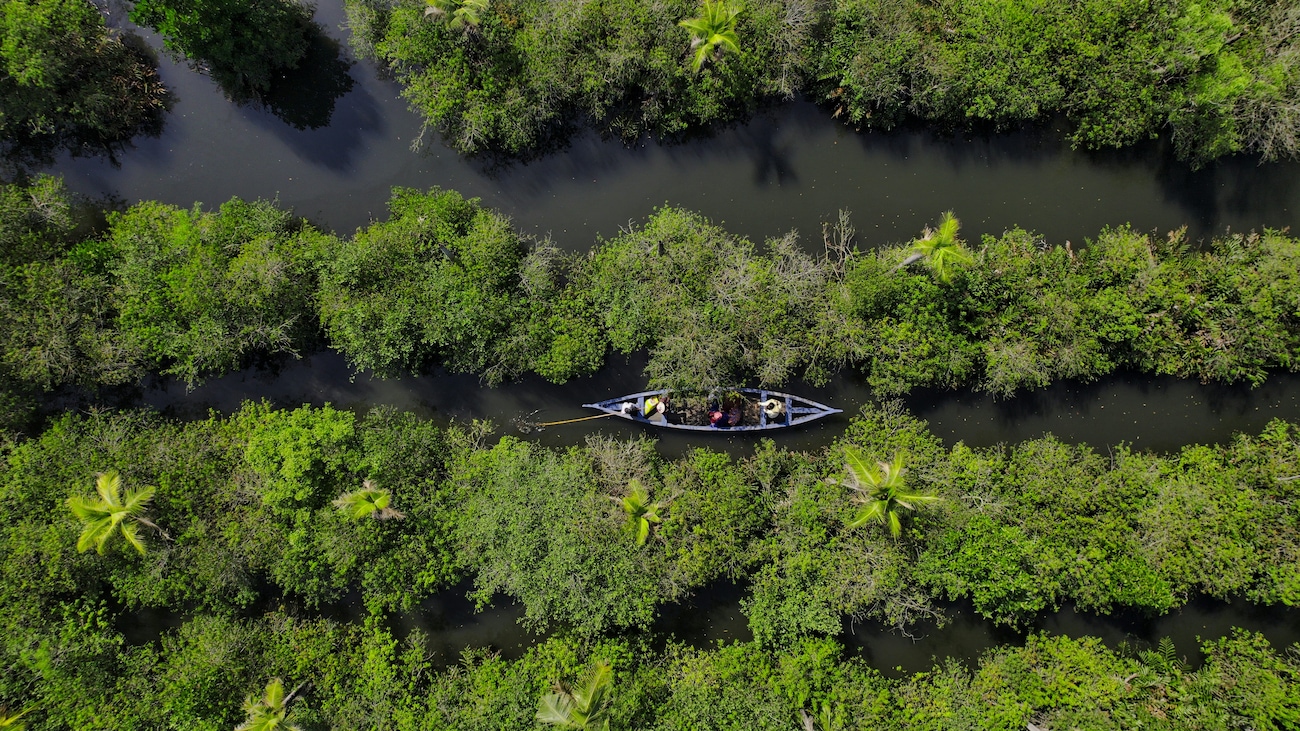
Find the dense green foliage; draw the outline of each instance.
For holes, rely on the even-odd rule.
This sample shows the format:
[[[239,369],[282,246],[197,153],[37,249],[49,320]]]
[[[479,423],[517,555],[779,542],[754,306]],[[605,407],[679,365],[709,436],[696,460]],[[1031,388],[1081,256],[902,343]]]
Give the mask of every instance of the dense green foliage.
[[[811,14],[792,15],[780,0],[750,0],[733,22],[740,52],[727,52],[696,71],[693,66],[699,47],[692,45],[692,32],[678,24],[701,13],[696,0],[636,1],[496,0],[470,33],[425,16],[425,2],[414,0],[394,4],[373,0],[357,0],[347,5],[354,46],[391,67],[406,85],[404,95],[456,149],[467,152],[498,149],[523,152],[566,132],[580,114],[592,118],[609,132],[631,139],[647,131],[670,136],[703,124],[733,118],[754,108],[762,97],[791,94],[799,87],[811,40]]]
[[[328,603],[353,586],[372,611],[408,606],[459,577],[470,578],[480,607],[505,596],[523,606],[525,625],[591,636],[617,628],[648,628],[663,604],[679,601],[715,579],[754,581],[746,611],[758,639],[781,644],[811,633],[837,633],[844,614],[902,624],[940,615],[943,599],[968,597],[979,614],[1014,625],[1067,601],[1101,613],[1119,607],[1162,613],[1199,594],[1290,605],[1300,604],[1300,482],[1300,429],[1281,422],[1222,447],[1189,447],[1167,458],[1113,447],[1108,455],[1048,438],[997,449],[943,448],[925,426],[892,406],[864,409],[841,443],[815,455],[779,451],[769,441],[743,460],[701,449],[673,462],[658,458],[650,442],[592,439],[585,447],[554,451],[508,437],[488,447],[482,427],[441,429],[408,416],[379,411],[362,418],[328,408],[281,411],[250,404],[228,418],[176,424],[139,414],[64,417],[38,437],[10,445],[0,470],[0,508],[4,515],[3,600],[17,609],[68,596],[109,594],[126,607],[200,607],[225,611],[247,606],[268,589],[308,605]],[[942,498],[908,514],[896,538],[885,525],[855,520],[861,510],[843,473],[846,454],[860,457],[906,455],[899,490]],[[145,525],[129,544],[110,534],[104,558],[77,551],[90,545],[67,505],[89,493],[96,474],[117,470],[127,488],[151,495],[147,508],[126,518]],[[382,486],[401,519],[357,520],[334,503],[366,484]],[[661,520],[641,543],[620,503],[640,485]]]
[[[133,22],[152,27],[161,34],[168,49],[201,65],[230,96],[240,99],[268,90],[277,74],[297,67],[308,50],[311,9],[295,0],[135,0],[131,13]]]
[[[7,156],[16,153],[16,144],[65,145],[77,150],[84,147],[104,147],[155,127],[167,96],[153,63],[144,53],[125,45],[107,29],[99,12],[88,0],[4,0],[0,5],[0,150]]]
[[[655,651],[636,641],[608,640],[596,644],[548,639],[514,662],[484,651],[468,651],[460,664],[446,669],[431,668],[420,632],[401,640],[377,622],[362,626],[295,618],[276,611],[254,620],[198,615],[149,645],[126,646],[102,607],[72,604],[51,620],[45,633],[6,634],[0,697],[11,703],[30,703],[31,730],[93,727],[112,730],[187,728],[224,731],[246,718],[238,699],[261,694],[270,677],[284,677],[286,686],[312,681],[289,710],[288,720],[309,731],[332,728],[458,731],[544,731],[535,716],[539,702],[558,681],[573,682],[595,657],[612,666],[610,729],[684,731],[696,729],[786,731],[813,717],[819,729],[944,731],[954,728],[1022,731],[1031,720],[1042,727],[1096,730],[1150,728],[1174,731],[1291,727],[1300,712],[1300,661],[1293,650],[1278,651],[1259,635],[1242,632],[1205,642],[1206,663],[1192,672],[1171,652],[1113,652],[1094,639],[1034,636],[1024,646],[992,649],[971,669],[952,661],[906,678],[889,679],[829,641],[811,642],[775,653],[750,642],[702,650],[676,644]]]
[[[1090,148],[1124,146],[1168,128],[1180,156],[1197,165],[1222,155],[1246,151],[1269,160],[1300,155],[1300,11],[1288,0],[1160,0],[1156,3],[1103,0],[902,0],[751,0],[743,5],[685,0],[647,4],[628,0],[497,0],[468,34],[426,19],[423,2],[346,0],[355,48],[395,70],[413,107],[459,151],[528,151],[561,133],[578,113],[619,135],[676,134],[688,128],[736,118],[766,99],[809,93],[854,126],[887,129],[910,118],[952,127],[979,125],[1005,126],[1065,115],[1073,121],[1072,143]]]
[[[409,606],[450,576],[452,558],[440,532],[429,530],[440,521],[439,475],[443,473],[445,441],[440,430],[402,415],[378,412],[361,422],[350,414],[329,409],[282,412],[251,405],[229,419],[176,425],[141,416],[99,416],[59,421],[37,439],[17,446],[6,455],[3,502],[5,515],[24,515],[5,536],[4,599],[15,606],[72,592],[95,596],[105,590],[129,607],[201,606],[219,609],[247,606],[267,581],[310,605],[332,600],[353,583],[359,585],[369,606]],[[69,496],[86,494],[93,485],[96,472],[119,469],[127,485],[156,485],[148,516],[171,536],[168,541],[151,531],[140,531],[146,551],[140,559],[122,543],[110,543],[107,557],[95,561],[75,552],[80,527],[65,504]],[[387,484],[407,518],[401,521],[351,521],[330,502],[367,479]]]
[[[531,371],[557,382],[597,371],[610,351],[651,351],[646,373],[652,385],[697,388],[752,382],[776,386],[798,375],[818,382],[844,367],[857,368],[880,395],[903,394],[916,387],[977,387],[1004,396],[1064,379],[1092,380],[1122,369],[1228,383],[1261,383],[1272,369],[1300,369],[1300,241],[1277,231],[1226,237],[1194,250],[1177,231],[1161,238],[1125,228],[1109,229],[1081,248],[1055,247],[1019,228],[961,249],[954,220],[912,242],[864,251],[854,247],[847,217],[825,232],[826,255],[807,254],[794,232],[759,247],[686,210],[666,208],[585,255],[563,255],[551,241],[528,241],[504,217],[450,191],[395,189],[389,218],[341,239],[320,232],[269,202],[231,201],[210,212],[146,202],[110,216],[107,230],[88,238],[75,231],[70,198],[57,180],[0,187],[0,381],[14,426],[23,395],[70,384],[93,387],[131,382],[150,371],[174,375],[192,384],[268,355],[302,353],[324,340],[357,367],[390,376],[440,366],[499,382]],[[937,263],[934,243],[942,238],[945,260]]]
[[[390,204],[391,219],[360,231],[349,241],[339,243],[321,258],[319,293],[320,319],[330,340],[358,367],[385,373],[411,372],[438,363],[461,371],[518,373],[502,360],[503,341],[511,341],[516,328],[528,326],[529,304],[519,272],[527,266],[528,247],[504,217],[485,210],[455,193],[435,190],[426,195],[410,189],[396,189]]]
[[[1293,3],[1277,0],[1162,0],[1158,2],[999,0],[943,0],[936,3],[835,0],[825,54],[819,58],[817,93],[855,125],[888,129],[909,115],[956,125],[978,122],[1004,126],[1064,113],[1075,122],[1071,142],[1088,147],[1123,146],[1168,127],[1180,156],[1198,164],[1225,154],[1248,151],[1269,159],[1295,156],[1300,148],[1300,44],[1294,36],[1300,20]]]
[[[781,481],[767,557],[758,572],[747,608],[756,638],[774,641],[809,631],[838,632],[843,613],[905,625],[927,616],[942,619],[938,598],[968,598],[977,612],[995,621],[1016,623],[1069,600],[1082,609],[1105,612],[1120,606],[1161,613],[1198,593],[1293,605],[1300,600],[1300,541],[1296,475],[1300,475],[1300,434],[1294,426],[1275,421],[1258,437],[1240,437],[1223,447],[1188,447],[1166,458],[1113,446],[1107,455],[1049,437],[994,449],[944,448],[922,423],[890,406],[865,409],[830,455],[857,450],[862,456],[906,454],[908,488],[943,498],[909,515],[901,541],[886,540],[885,527],[849,529],[856,511],[847,487],[817,479],[841,467],[787,458],[791,477]]]
[[[891,408],[865,410],[840,443],[815,456],[777,450],[769,441],[743,461],[705,450],[665,462],[647,442],[594,439],[584,447],[557,451],[506,438],[489,447],[482,426],[440,428],[402,414],[377,410],[362,418],[328,408],[280,411],[249,404],[231,417],[177,424],[144,414],[67,416],[33,439],[10,441],[0,453],[0,705],[29,709],[33,728],[226,728],[259,714],[311,728],[534,729],[546,697],[557,705],[584,674],[609,663],[615,681],[603,697],[612,729],[789,728],[809,717],[823,728],[951,728],[956,719],[979,728],[1022,729],[1027,721],[1071,728],[1286,728],[1300,720],[1300,648],[1277,653],[1262,637],[1243,632],[1205,643],[1205,665],[1193,673],[1168,646],[1137,654],[1109,651],[1096,640],[1031,636],[1024,647],[992,649],[973,670],[951,662],[908,678],[889,680],[817,634],[838,634],[843,612],[905,622],[936,611],[941,596],[966,596],[985,615],[1013,622],[1069,599],[1096,611],[1123,605],[1162,612],[1197,592],[1291,605],[1300,600],[1299,428],[1276,421],[1261,435],[1163,457],[1116,449],[1107,457],[1048,438],[997,449],[942,448],[922,424]],[[518,600],[530,626],[567,630],[513,662],[473,649],[454,668],[435,668],[421,632],[395,638],[383,617],[452,584],[461,574],[473,576],[475,598]],[[646,637],[609,638],[608,631],[647,626],[659,607],[720,576],[755,581],[747,607],[756,641],[702,650]],[[841,471],[846,448],[866,454],[907,454],[906,484],[938,492],[945,499],[910,516],[899,539],[879,525],[849,528],[855,509],[846,486],[822,479]],[[126,485],[156,485],[147,512],[161,530],[140,533],[144,554],[117,540],[102,555],[77,551],[80,525],[65,505],[106,469],[119,469]],[[186,619],[156,640],[130,646],[114,626],[114,614],[150,608],[183,613]],[[659,503],[662,521],[643,546],[622,528],[626,516],[617,501],[635,481]],[[403,520],[353,519],[331,503],[366,482],[384,487]],[[354,624],[305,617],[297,606],[330,603],[350,588],[359,592],[370,617]]]
[[[312,342],[318,329],[305,312],[311,305],[314,282],[310,264],[313,253],[325,237],[268,202],[246,203],[235,198],[210,214],[197,207],[190,211],[147,201],[110,218],[110,230],[98,252],[103,258],[95,263],[109,273],[122,347],[148,363],[165,365],[163,371],[193,382],[205,374],[237,368],[252,353],[291,352]]]

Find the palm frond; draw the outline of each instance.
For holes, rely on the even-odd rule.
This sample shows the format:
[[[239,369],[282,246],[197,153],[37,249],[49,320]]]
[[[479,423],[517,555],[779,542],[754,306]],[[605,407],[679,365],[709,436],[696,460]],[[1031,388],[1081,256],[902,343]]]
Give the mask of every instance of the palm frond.
[[[849,528],[858,528],[874,520],[880,522],[884,522],[884,516],[887,511],[887,502],[883,500],[878,500],[867,504],[862,507],[851,521],[845,525]]]
[[[146,554],[146,549],[138,534],[137,524],[133,523],[126,523],[121,526],[121,532],[125,540],[141,555]]]
[[[102,502],[94,502],[86,498],[79,496],[75,496],[67,499],[67,504],[77,518],[83,521],[93,521],[110,518],[112,512],[102,507]]]
[[[733,31],[728,30],[721,33],[716,34],[713,38],[716,44],[724,46],[736,53],[740,53],[739,38]]]
[[[567,694],[547,694],[540,699],[539,706],[536,716],[537,720],[546,724],[564,726],[571,726],[573,715],[573,707],[574,703],[572,697]]]
[[[105,503],[110,506],[119,507],[119,497],[121,489],[121,478],[119,473],[115,470],[111,470],[97,475],[96,482],[96,490],[101,499]]]
[[[952,211],[945,211],[941,216],[939,224],[933,237],[941,241],[953,242],[957,242],[957,235],[961,224]]]
[[[844,449],[847,469],[851,481],[856,481],[859,486],[876,485],[874,472],[865,459],[858,448],[847,444]]]
[[[900,504],[910,509],[915,509],[915,505],[938,502],[942,500],[939,496],[930,494],[918,493],[900,494],[895,496],[895,500]]]
[[[612,666],[607,662],[601,661],[596,663],[581,676],[573,693],[575,700],[580,707],[589,714],[601,705],[604,696],[612,680]]]
[[[87,521],[77,541],[76,548],[78,552],[84,552],[101,543],[102,537],[108,533],[112,527],[111,519],[106,517],[90,521]]]
[[[709,56],[720,48],[726,48],[736,53],[740,53],[739,39],[735,32],[736,17],[740,12],[740,8],[731,4],[728,0],[704,0],[700,16],[679,21],[679,25],[689,30],[694,37],[691,46],[695,53],[692,64],[693,71],[698,73]]]
[[[278,676],[270,680],[267,685],[264,694],[263,703],[270,708],[279,710],[284,705],[285,695],[285,691],[283,682]]]
[[[0,728],[9,731],[24,731],[26,728],[26,722],[21,720],[23,716],[27,715],[32,709],[30,707],[16,713],[10,713],[7,706],[0,706]]]
[[[379,520],[401,519],[406,516],[390,506],[392,498],[388,490],[376,487],[370,480],[365,480],[361,489],[346,493],[331,502],[353,520],[359,520],[369,516]]]
[[[145,547],[139,536],[137,524],[141,522],[156,527],[142,515],[157,490],[152,485],[126,491],[125,500],[122,494],[122,479],[117,471],[111,470],[97,474],[95,488],[98,499],[75,496],[68,498],[67,504],[72,512],[84,525],[76,546],[79,552],[88,551],[92,546],[102,555],[107,551],[109,541],[119,528],[125,540],[141,554],[145,553]]]
[[[152,486],[145,486],[135,490],[127,490],[125,498],[122,504],[123,509],[131,515],[135,515],[141,513],[148,505],[156,492],[156,488]]]

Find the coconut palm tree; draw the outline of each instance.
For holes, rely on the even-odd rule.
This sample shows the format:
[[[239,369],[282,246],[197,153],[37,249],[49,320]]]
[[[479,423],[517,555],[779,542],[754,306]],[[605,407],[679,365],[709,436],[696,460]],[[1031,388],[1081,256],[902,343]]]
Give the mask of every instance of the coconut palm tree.
[[[404,519],[405,515],[390,506],[391,500],[391,495],[388,490],[378,488],[368,479],[363,481],[362,488],[342,495],[332,502],[353,520],[359,520],[368,516],[377,520]]]
[[[269,681],[262,696],[250,695],[246,700],[243,707],[247,714],[246,720],[234,731],[301,731],[299,727],[286,720],[289,711],[289,707],[306,684],[301,684],[286,695],[282,680],[277,677]]]
[[[923,259],[939,279],[946,283],[950,282],[957,265],[968,265],[973,262],[973,256],[962,246],[962,242],[958,237],[960,223],[951,211],[942,214],[940,222],[934,230],[928,227],[923,231],[921,238],[915,240],[910,248],[910,254],[896,269],[901,269]]]
[[[446,22],[449,28],[455,30],[461,29],[469,31],[477,27],[481,21],[481,17],[489,8],[490,0],[426,0],[425,15]]]
[[[857,528],[873,520],[888,525],[891,535],[896,538],[902,534],[900,509],[915,510],[920,504],[936,502],[940,499],[936,496],[907,491],[903,475],[904,469],[901,455],[896,455],[892,463],[878,462],[875,467],[869,465],[855,446],[845,446],[846,475],[838,480],[857,493],[852,500],[861,506],[853,518],[845,525],[849,528]]]
[[[740,53],[739,40],[735,32],[736,18],[740,12],[740,8],[731,4],[728,0],[703,0],[701,16],[680,21],[679,25],[689,30],[694,37],[690,47],[696,52],[692,64],[693,71],[698,73],[711,54],[720,55],[724,48],[736,53]]]
[[[104,554],[111,538],[118,533],[143,556],[146,549],[138,533],[138,525],[144,525],[157,530],[166,540],[167,534],[144,515],[144,511],[157,489],[149,485],[136,490],[127,490],[123,497],[122,480],[118,472],[112,471],[97,474],[96,487],[98,499],[75,496],[68,499],[67,505],[84,525],[77,543],[77,551],[85,552],[93,546],[100,555]]]
[[[8,708],[4,706],[0,706],[0,729],[7,731],[24,731],[27,727],[26,722],[21,719],[32,709],[28,708],[15,714],[9,712]]]
[[[554,693],[546,695],[540,699],[536,719],[546,724],[579,731],[609,731],[609,712],[612,705],[612,669],[609,663],[602,661],[596,663],[585,672],[574,688],[570,689],[557,682]]]
[[[658,502],[650,502],[648,492],[637,478],[633,478],[629,483],[630,493],[627,497],[619,498],[610,495],[610,499],[620,504],[626,516],[625,529],[636,537],[636,544],[640,546],[644,545],[649,535],[652,525],[663,522],[658,512],[663,506]]]

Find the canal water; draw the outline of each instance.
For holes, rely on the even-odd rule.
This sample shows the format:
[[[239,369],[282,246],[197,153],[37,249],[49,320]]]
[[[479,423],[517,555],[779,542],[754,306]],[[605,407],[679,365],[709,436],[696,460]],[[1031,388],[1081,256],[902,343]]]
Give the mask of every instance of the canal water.
[[[526,164],[466,158],[442,146],[431,133],[418,153],[410,150],[422,127],[391,80],[383,79],[371,62],[350,59],[340,0],[321,0],[316,13],[324,32],[317,55],[302,73],[284,82],[272,108],[232,105],[208,78],[160,55],[160,76],[176,97],[159,138],[141,138],[111,161],[104,158],[62,159],[55,168],[75,190],[94,195],[112,194],[127,204],[150,198],[188,208],[197,201],[212,207],[234,196],[272,198],[342,235],[383,217],[392,186],[453,188],[511,216],[523,231],[552,236],[564,249],[583,250],[665,204],[689,207],[756,241],[797,229],[812,243],[840,208],[851,211],[863,246],[909,240],[946,210],[955,211],[969,240],[1017,226],[1035,230],[1055,243],[1095,236],[1103,227],[1129,223],[1139,229],[1165,231],[1187,225],[1193,237],[1294,224],[1300,207],[1300,163],[1261,165],[1246,156],[1222,161],[1195,173],[1174,160],[1160,140],[1125,151],[1092,153],[1071,150],[1053,127],[993,136],[939,136],[923,131],[859,134],[831,119],[828,110],[803,102],[780,105],[750,120],[679,145],[661,145],[647,140],[632,146],[591,133],[577,135],[566,148]],[[109,21],[159,49],[157,37],[128,23],[121,0],[106,1]]]
[[[665,146],[648,140],[628,146],[587,131],[563,148],[528,163],[466,158],[442,146],[432,134],[413,152],[422,124],[401,99],[399,85],[348,53],[340,0],[322,0],[316,11],[322,32],[303,71],[283,80],[269,106],[232,105],[208,78],[160,53],[160,71],[175,100],[160,137],[139,139],[112,158],[61,158],[53,168],[73,190],[126,205],[145,199],[213,207],[232,197],[273,198],[321,226],[345,234],[384,216],[392,186],[453,188],[513,217],[519,229],[579,251],[669,204],[698,210],[732,231],[760,241],[796,229],[814,246],[823,221],[849,209],[863,247],[906,241],[946,210],[954,210],[970,240],[1018,225],[1038,232],[1054,243],[1081,242],[1109,225],[1163,232],[1186,225],[1193,238],[1295,223],[1300,206],[1300,163],[1259,165],[1248,158],[1228,159],[1194,173],[1172,159],[1163,140],[1117,152],[1089,153],[1069,149],[1053,126],[996,136],[940,136],[922,130],[860,135],[831,120],[826,110],[803,101],[784,104],[686,143]],[[1090,384],[1064,383],[1006,401],[971,392],[921,392],[904,401],[947,441],[984,445],[1053,433],[1067,441],[1168,451],[1189,443],[1220,442],[1236,431],[1256,432],[1272,417],[1300,420],[1300,376],[1279,373],[1255,390],[1123,374]],[[156,407],[184,419],[233,410],[245,399],[264,399],[283,406],[330,403],[358,411],[387,404],[435,418],[488,418],[504,433],[517,433],[515,422],[565,419],[585,415],[579,404],[642,389],[644,356],[614,357],[599,374],[558,386],[533,378],[498,389],[484,389],[474,376],[440,374],[385,381],[351,372],[340,356],[329,352],[216,378],[194,390],[161,378],[145,384],[127,403]],[[1181,653],[1195,660],[1196,637],[1214,638],[1236,625],[1262,631],[1278,644],[1300,640],[1300,618],[1295,611],[1198,600],[1162,618],[1092,616],[1066,609],[1040,618],[1034,627],[1049,632],[1148,642],[1171,635]],[[916,671],[947,655],[968,661],[992,645],[1024,639],[955,604],[947,627],[918,626],[905,635],[871,624],[847,624],[842,639],[885,672]],[[538,639],[518,626],[519,611],[507,603],[475,615],[459,586],[392,620],[398,631],[428,631],[436,654],[451,663],[464,646],[493,647],[511,656]],[[720,586],[703,591],[691,604],[666,608],[657,629],[699,644],[749,635],[739,608],[742,587]],[[789,389],[844,409],[847,413],[776,438],[790,449],[819,449],[841,434],[848,418],[872,394],[849,374],[821,388],[795,383]],[[607,420],[532,431],[523,436],[550,445],[575,444],[594,431],[624,437],[645,433],[644,427]],[[747,453],[749,439],[654,434],[669,457],[699,445]],[[119,621],[130,638],[147,638],[176,623],[177,617],[138,613]],[[159,38],[128,23],[121,0],[104,0],[108,22],[158,51]],[[343,601],[328,612],[351,618],[361,610]]]

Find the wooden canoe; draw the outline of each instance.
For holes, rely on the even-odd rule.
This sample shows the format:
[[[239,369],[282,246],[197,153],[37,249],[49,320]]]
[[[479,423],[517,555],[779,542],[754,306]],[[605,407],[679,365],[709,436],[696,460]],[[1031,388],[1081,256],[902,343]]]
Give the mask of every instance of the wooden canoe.
[[[744,420],[738,426],[718,427],[707,424],[683,423],[684,419],[673,409],[674,393],[669,389],[641,392],[594,403],[584,404],[584,408],[593,408],[632,421],[672,429],[712,432],[736,432],[769,430],[801,425],[841,411],[811,400],[776,391],[750,388],[729,389],[727,393],[738,393],[752,406],[773,397],[784,402],[784,413],[770,423],[764,411],[755,407],[748,410],[757,412],[757,418]],[[669,408],[664,415],[653,415],[649,418],[641,417],[647,398],[668,396]],[[636,414],[627,414],[620,410],[620,406],[628,401],[636,404]]]

